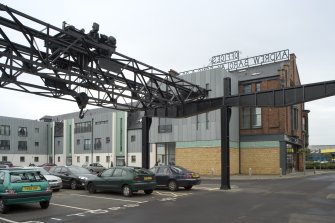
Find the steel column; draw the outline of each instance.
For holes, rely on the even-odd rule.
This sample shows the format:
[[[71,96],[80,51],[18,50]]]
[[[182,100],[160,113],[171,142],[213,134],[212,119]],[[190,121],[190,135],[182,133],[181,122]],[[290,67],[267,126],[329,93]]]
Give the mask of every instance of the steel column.
[[[150,168],[150,151],[149,136],[149,132],[152,121],[152,117],[148,117],[144,116],[146,117],[142,117],[142,167],[148,169]]]
[[[230,184],[230,159],[229,146],[230,148],[229,139],[230,141],[229,134],[229,126],[231,114],[231,107],[226,105],[225,104],[225,98],[231,95],[231,79],[229,78],[224,78],[224,93],[223,106],[221,109],[221,185],[220,189],[227,190],[231,189]]]

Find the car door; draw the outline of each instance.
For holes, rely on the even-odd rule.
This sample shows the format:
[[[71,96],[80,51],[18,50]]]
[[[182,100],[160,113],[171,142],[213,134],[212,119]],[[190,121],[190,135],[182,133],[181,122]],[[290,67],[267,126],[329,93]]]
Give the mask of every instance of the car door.
[[[160,166],[157,171],[156,174],[156,179],[157,185],[167,185],[169,181],[170,178],[169,173],[169,168],[166,166]]]
[[[121,168],[115,168],[115,171],[114,171],[112,176],[110,180],[110,185],[112,190],[115,191],[120,191],[123,184],[123,179],[122,175],[123,169]]]
[[[116,168],[111,168],[106,170],[99,175],[97,176],[102,180],[98,181],[95,181],[96,187],[98,189],[108,190],[112,190],[112,182],[113,184],[112,177],[113,173],[115,169]]]
[[[71,172],[67,169],[69,168],[63,167],[62,167],[59,174],[60,174],[61,177],[63,181],[63,185],[64,184],[68,186],[71,184],[72,177],[71,176]]]

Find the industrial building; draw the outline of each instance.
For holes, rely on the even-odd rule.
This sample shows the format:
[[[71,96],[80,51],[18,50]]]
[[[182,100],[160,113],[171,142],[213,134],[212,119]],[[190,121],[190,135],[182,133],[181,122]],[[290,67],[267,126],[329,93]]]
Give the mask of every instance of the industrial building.
[[[118,165],[141,166],[142,154],[142,127],[141,123],[143,112],[123,112],[101,108],[89,110],[83,119],[78,119],[78,112],[51,117],[46,116],[37,121],[5,117],[0,117],[0,143],[1,159],[11,161],[16,165],[27,165],[31,163],[41,164],[47,162],[52,162],[57,164],[78,165],[93,162],[98,162],[107,167]],[[230,123],[230,174],[261,174],[285,174],[295,170],[303,170],[303,149],[308,146],[308,112],[303,104],[282,108],[233,107]],[[220,111],[216,110],[195,116],[181,119],[159,118],[153,118],[149,134],[150,150],[150,165],[173,163],[180,165],[206,175],[221,175],[221,168],[220,161],[221,141]],[[210,91],[207,98],[223,97],[223,80],[226,76],[231,78],[231,88],[232,94],[252,94],[259,91],[265,91],[297,86],[301,85],[296,62],[296,56],[285,50],[249,58],[242,59],[235,53],[225,54],[213,57],[211,66],[181,73],[180,77]]]

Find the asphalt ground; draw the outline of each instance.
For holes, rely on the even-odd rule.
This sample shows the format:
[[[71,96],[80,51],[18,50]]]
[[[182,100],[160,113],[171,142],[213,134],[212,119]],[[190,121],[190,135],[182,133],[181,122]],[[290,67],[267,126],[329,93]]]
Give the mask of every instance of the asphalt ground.
[[[269,176],[250,179],[250,175],[231,180],[232,190],[220,190],[220,178],[204,178],[202,184],[188,191],[182,189],[176,192],[171,192],[167,190],[155,190],[151,196],[140,192],[129,198],[125,198],[121,194],[111,193],[104,193],[90,194],[84,190],[77,190],[63,189],[59,192],[54,192],[49,209],[41,210],[38,204],[17,205],[12,207],[9,213],[0,215],[0,222],[9,223],[58,223],[94,222],[98,223],[111,222],[121,223],[126,222],[205,222],[287,222],[291,223],[310,222],[335,222],[335,172],[323,172],[323,174],[312,174],[270,178]]]

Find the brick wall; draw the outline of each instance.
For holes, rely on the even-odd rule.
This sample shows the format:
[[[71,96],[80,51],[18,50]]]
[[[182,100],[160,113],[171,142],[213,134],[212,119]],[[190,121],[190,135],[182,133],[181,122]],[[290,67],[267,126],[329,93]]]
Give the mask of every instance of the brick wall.
[[[249,148],[244,148],[242,149],[241,150],[241,174],[249,174],[249,168],[253,169],[252,170],[252,174],[279,174],[280,162],[280,152],[279,148],[260,148],[262,149],[253,148],[247,149]]]
[[[203,175],[210,175],[221,176],[221,148],[215,147],[217,148],[210,148],[206,147],[204,148],[176,148],[176,164],[184,167],[188,169],[199,173]],[[230,148],[230,174],[239,174],[239,158],[238,149]]]

